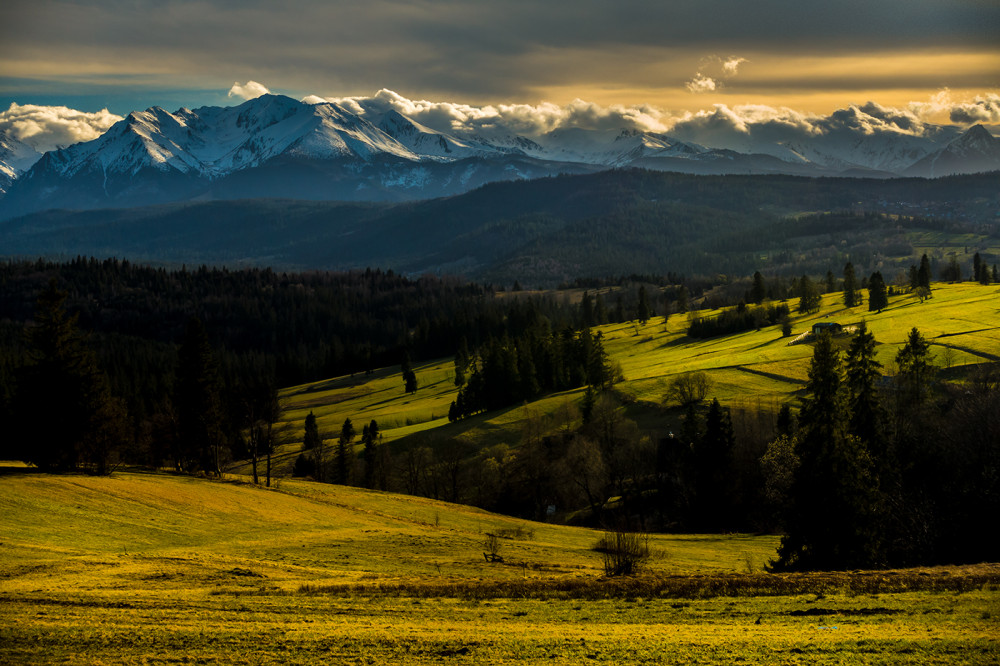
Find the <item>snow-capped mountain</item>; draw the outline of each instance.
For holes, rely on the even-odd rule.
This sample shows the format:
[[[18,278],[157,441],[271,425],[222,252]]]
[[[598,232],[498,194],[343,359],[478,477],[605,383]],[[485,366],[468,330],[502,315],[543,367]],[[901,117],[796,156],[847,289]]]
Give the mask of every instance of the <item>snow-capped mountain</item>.
[[[36,162],[41,156],[36,150],[11,136],[5,132],[0,131],[0,196],[2,196],[16,179]]]
[[[311,104],[278,95],[265,95],[233,107],[182,108],[172,113],[158,107],[131,113],[97,139],[37,156],[29,147],[1,136],[0,159],[0,218],[43,209],[118,207],[189,200],[273,197],[338,200],[411,200],[458,194],[488,182],[630,166],[700,174],[895,175],[941,175],[999,169],[997,140],[980,125],[960,136],[957,128],[938,128],[920,135],[864,132],[841,128],[804,139],[786,140],[776,135],[747,135],[712,146],[666,134],[631,130],[564,128],[529,138],[501,124],[445,131],[427,126],[392,109],[372,111],[330,102]]]
[[[942,148],[927,155],[905,170],[905,175],[932,177],[1000,170],[1000,139],[993,137],[987,129],[981,125],[975,125]]]

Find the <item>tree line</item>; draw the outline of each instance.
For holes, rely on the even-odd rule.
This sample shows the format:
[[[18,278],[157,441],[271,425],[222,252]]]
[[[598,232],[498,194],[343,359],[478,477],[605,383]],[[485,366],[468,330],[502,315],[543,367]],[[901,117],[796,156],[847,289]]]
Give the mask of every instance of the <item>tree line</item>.
[[[136,265],[127,261],[78,258],[65,263],[13,261],[0,264],[0,415],[13,426],[5,429],[0,447],[6,457],[28,459],[50,469],[64,469],[83,464],[105,471],[114,459],[217,473],[222,461],[231,457],[252,459],[255,477],[258,457],[267,467],[276,434],[277,387],[398,364],[403,357],[426,359],[452,354],[461,339],[477,345],[506,336],[516,339],[541,321],[557,329],[578,326],[578,307],[551,297],[496,298],[489,288],[448,278],[410,278],[379,269],[341,273],[279,273],[266,269],[184,268],[173,270]],[[40,423],[66,428],[67,432],[32,432]],[[46,447],[66,447],[62,452],[40,452]]]

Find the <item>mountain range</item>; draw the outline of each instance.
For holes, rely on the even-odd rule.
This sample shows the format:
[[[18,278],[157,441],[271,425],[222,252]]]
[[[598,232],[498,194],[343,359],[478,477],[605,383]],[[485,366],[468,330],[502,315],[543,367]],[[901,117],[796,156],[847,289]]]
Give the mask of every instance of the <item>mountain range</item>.
[[[696,174],[779,174],[812,176],[935,177],[1000,169],[1000,140],[979,124],[964,132],[951,126],[920,136],[898,133],[829,133],[805,142],[755,140],[738,147],[710,147],[652,131],[565,128],[532,137],[500,125],[470,130],[439,131],[392,110],[357,112],[335,102],[312,104],[277,95],[265,95],[233,107],[182,108],[172,113],[158,107],[132,112],[97,139],[38,155],[33,149],[9,136],[0,134],[0,219],[42,210],[120,208],[173,202],[262,198],[382,202],[420,200],[463,193],[492,181],[532,179],[560,174],[580,174],[625,167]]]

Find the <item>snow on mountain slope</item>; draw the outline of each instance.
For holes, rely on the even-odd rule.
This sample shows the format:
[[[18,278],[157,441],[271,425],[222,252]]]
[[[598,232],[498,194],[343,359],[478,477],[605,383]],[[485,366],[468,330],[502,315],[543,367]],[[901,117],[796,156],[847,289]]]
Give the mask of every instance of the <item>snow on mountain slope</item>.
[[[490,146],[462,140],[452,135],[434,130],[406,117],[394,110],[389,110],[379,118],[373,118],[372,122],[388,136],[407,148],[416,156],[453,160],[469,157],[490,155],[499,152]]]
[[[928,155],[915,163],[905,171],[906,175],[932,177],[1000,170],[1000,138],[993,137],[983,125],[975,125],[942,148]]]
[[[348,101],[309,103],[270,93],[233,107],[182,108],[172,113],[158,107],[131,113],[95,140],[46,153],[41,158],[24,144],[0,143],[0,218],[50,207],[84,208],[135,205],[200,198],[284,197],[313,199],[384,200],[418,199],[455,194],[487,182],[626,166],[701,174],[767,174],[889,176],[899,174],[929,176],[1000,169],[995,138],[980,126],[961,135],[958,127],[923,125],[918,133],[832,121],[807,128],[772,125],[697,131],[675,127],[671,134],[631,129],[564,127],[546,133],[521,135],[516,124],[506,126],[500,121],[467,126],[455,119],[430,128],[393,108],[363,108]]]
[[[104,173],[133,174],[146,167],[214,178],[242,169],[258,166],[279,155],[286,154],[315,159],[357,158],[366,160],[376,155],[389,155],[410,160],[420,160],[416,154],[367,121],[334,104],[307,105],[283,96],[267,95],[230,108],[208,107],[194,110],[182,109],[173,114],[157,107],[130,114],[97,140],[59,151],[58,168],[65,177],[99,164]]]
[[[42,156],[42,155],[26,144],[16,139],[5,132],[0,132],[0,196],[2,196],[17,177],[29,168]]]

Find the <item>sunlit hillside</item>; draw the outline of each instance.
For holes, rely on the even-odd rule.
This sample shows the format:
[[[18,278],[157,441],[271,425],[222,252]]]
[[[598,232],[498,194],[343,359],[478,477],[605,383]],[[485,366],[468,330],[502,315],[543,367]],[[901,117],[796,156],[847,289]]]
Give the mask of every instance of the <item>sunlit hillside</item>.
[[[893,358],[914,326],[930,343],[935,363],[945,378],[961,380],[977,363],[1000,360],[1000,287],[967,283],[935,284],[932,298],[922,302],[913,294],[890,296],[889,307],[879,313],[867,311],[867,305],[845,309],[840,292],[824,295],[821,310],[812,314],[795,314],[796,301],[791,300],[793,336],[784,338],[779,326],[709,339],[691,339],[685,334],[690,321],[685,314],[655,317],[644,325],[633,322],[598,327],[612,361],[620,364],[625,379],[614,390],[633,406],[631,415],[648,428],[666,428],[680,416],[666,398],[671,379],[687,371],[705,371],[710,381],[709,398],[716,397],[725,405],[774,406],[794,401],[804,385],[813,346],[788,343],[818,322],[836,322],[846,327],[864,321],[879,343],[878,356],[886,374],[893,374]],[[282,392],[291,440],[280,449],[277,468],[282,475],[288,473],[301,445],[302,421],[311,410],[317,417],[321,433],[334,441],[345,419],[351,418],[357,430],[374,418],[387,442],[432,444],[436,441],[454,440],[478,447],[500,443],[518,444],[524,419],[540,415],[552,415],[552,427],[569,427],[566,405],[580,405],[583,389],[550,395],[535,402],[451,423],[447,419],[448,406],[456,396],[453,359],[443,359],[414,366],[420,387],[415,394],[406,394],[399,368],[385,368],[369,376],[343,377],[287,389]],[[245,464],[233,468],[245,472]]]
[[[269,490],[237,480],[217,481],[170,474],[119,471],[108,477],[47,475],[12,463],[0,469],[0,524],[2,557],[0,579],[5,592],[39,590],[61,585],[128,597],[135,593],[128,581],[156,581],[156,586],[179,590],[273,587],[292,591],[302,584],[325,585],[351,583],[597,577],[603,575],[601,554],[592,549],[602,533],[587,529],[534,523],[427,499],[326,484],[284,480]],[[748,558],[759,568],[774,556],[777,537],[727,536],[652,536],[653,570],[662,573],[696,573],[746,571]],[[502,563],[488,563],[483,555],[486,533],[500,534]]]

